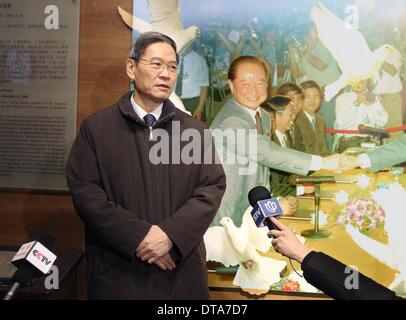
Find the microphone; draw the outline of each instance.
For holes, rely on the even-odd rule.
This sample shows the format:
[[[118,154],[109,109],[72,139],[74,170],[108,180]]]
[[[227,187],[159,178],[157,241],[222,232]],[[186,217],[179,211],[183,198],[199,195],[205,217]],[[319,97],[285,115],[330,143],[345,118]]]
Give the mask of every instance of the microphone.
[[[269,230],[278,229],[272,222],[268,217],[276,217],[282,215],[283,211],[277,199],[271,197],[271,195],[267,188],[261,186],[257,186],[250,190],[248,194],[248,198],[250,205],[254,208],[251,212],[252,217],[257,227],[267,226]]]
[[[21,285],[26,286],[31,285],[34,279],[44,274],[48,273],[56,259],[56,255],[49,250],[55,242],[54,236],[48,233],[45,233],[40,236],[38,241],[34,241],[23,244],[11,261],[18,269],[17,269],[12,278],[14,283],[12,287],[8,292],[4,298],[4,300],[11,300]]]
[[[387,138],[391,137],[390,136],[389,132],[385,129],[378,128],[366,126],[362,124],[361,124],[358,126],[358,130],[363,134],[369,134],[375,136],[376,136],[382,139]]]
[[[288,181],[290,185],[294,185],[308,183],[318,184],[321,183],[335,183],[336,181],[334,176],[297,176],[293,175],[288,178]]]

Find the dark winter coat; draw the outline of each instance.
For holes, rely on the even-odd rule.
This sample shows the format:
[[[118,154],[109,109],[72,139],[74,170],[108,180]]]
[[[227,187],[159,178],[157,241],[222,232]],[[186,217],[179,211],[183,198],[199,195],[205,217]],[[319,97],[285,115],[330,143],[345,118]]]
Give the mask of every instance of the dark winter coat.
[[[149,158],[149,150],[158,141],[150,141],[150,132],[144,121],[137,116],[130,102],[131,91],[122,97],[118,103],[92,116],[83,122],[68,159],[66,174],[74,205],[86,228],[86,251],[88,266],[88,294],[90,299],[208,299],[208,289],[205,251],[203,235],[215,216],[225,190],[225,176],[221,164],[152,164]],[[176,264],[176,268],[171,271],[164,271],[154,265],[143,262],[135,256],[136,249],[148,232],[152,225],[157,225],[174,241],[170,253]],[[163,129],[169,133],[170,141],[174,140],[179,141],[184,129],[195,128],[203,135],[203,130],[207,128],[205,124],[176,109],[170,101],[166,100],[163,105],[163,110],[155,128]],[[180,133],[172,132],[172,124],[175,120],[180,123]],[[213,152],[214,148],[211,144],[204,145],[202,140],[201,149]],[[183,140],[180,144],[180,149],[189,143]]]

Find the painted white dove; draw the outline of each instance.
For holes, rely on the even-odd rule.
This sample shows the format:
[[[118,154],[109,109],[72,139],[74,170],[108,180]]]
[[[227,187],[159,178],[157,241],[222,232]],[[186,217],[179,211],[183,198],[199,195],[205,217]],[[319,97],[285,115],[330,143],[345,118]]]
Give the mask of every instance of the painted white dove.
[[[207,255],[207,261],[211,260],[222,263],[225,267],[239,265],[233,284],[244,289],[249,289],[262,290],[266,293],[272,284],[280,280],[280,274],[286,266],[286,262],[266,257],[261,256],[257,251],[267,252],[272,245],[271,240],[267,236],[267,228],[257,228],[251,217],[251,207],[244,213],[242,224],[240,228],[236,227],[233,222],[229,217],[225,217],[220,220],[220,224],[225,227],[216,226],[209,228],[204,236]]]
[[[190,45],[200,34],[199,28],[195,26],[191,26],[186,29],[184,28],[179,7],[178,0],[148,0],[148,9],[151,16],[151,21],[147,22],[139,18],[128,13],[119,6],[118,10],[125,23],[131,28],[141,33],[149,31],[155,31],[160,32],[172,38],[175,41],[179,54]]]
[[[326,101],[330,101],[340,90],[348,85],[352,85],[354,87],[362,80],[370,78],[380,69],[386,58],[394,49],[392,46],[384,44],[372,53],[364,37],[359,31],[352,28],[342,20],[336,16],[320,3],[312,7],[310,15],[317,28],[318,36],[323,45],[327,48],[335,59],[340,68],[342,73],[339,79],[325,87],[325,97]]]
[[[357,244],[364,250],[382,262],[399,271],[398,275],[390,286],[390,289],[394,290],[397,294],[406,294],[406,234],[404,230],[405,226],[405,213],[404,208],[399,203],[400,199],[406,199],[406,192],[399,183],[391,184],[388,190],[378,190],[372,193],[372,196],[385,211],[385,230],[388,236],[388,244],[383,244],[372,239],[366,236],[350,225],[346,225],[346,230]]]

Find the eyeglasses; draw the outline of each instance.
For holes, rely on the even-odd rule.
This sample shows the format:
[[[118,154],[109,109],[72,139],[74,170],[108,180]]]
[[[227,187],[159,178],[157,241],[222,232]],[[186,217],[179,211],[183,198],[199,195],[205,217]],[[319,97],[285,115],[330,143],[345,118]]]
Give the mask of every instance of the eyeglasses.
[[[163,69],[165,65],[169,73],[177,73],[178,69],[178,65],[175,63],[171,63],[167,64],[162,61],[158,60],[150,60],[144,59],[138,58],[140,59],[132,59],[141,62],[141,61],[145,61],[145,63],[144,64],[155,70],[161,72]]]

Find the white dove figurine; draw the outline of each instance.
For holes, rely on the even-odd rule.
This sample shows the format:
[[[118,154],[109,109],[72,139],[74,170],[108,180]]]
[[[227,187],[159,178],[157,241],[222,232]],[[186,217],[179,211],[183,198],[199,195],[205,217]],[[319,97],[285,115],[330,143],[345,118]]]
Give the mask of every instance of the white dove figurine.
[[[286,262],[262,256],[257,251],[267,252],[272,245],[270,240],[267,236],[267,228],[262,228],[258,229],[252,219],[249,208],[244,214],[242,224],[240,228],[236,227],[233,222],[229,217],[225,217],[220,220],[220,224],[224,227],[216,226],[209,228],[204,236],[208,261],[210,260],[220,262],[226,267],[240,265],[233,282],[234,285],[246,289],[262,290],[263,292],[267,292],[272,284],[280,280],[280,274],[286,266]]]
[[[340,68],[342,73],[338,80],[330,84],[325,87],[325,97],[326,101],[330,101],[340,90],[348,85],[352,85],[354,87],[362,80],[370,78],[380,69],[388,54],[394,51],[393,47],[387,44],[383,45],[372,53],[364,37],[359,31],[354,29],[336,16],[320,3],[312,7],[310,15],[317,28],[318,36],[323,45],[327,48],[335,59]]]
[[[151,16],[151,22],[147,22],[139,18],[128,13],[119,6],[118,9],[119,13],[126,24],[130,27],[141,33],[149,31],[155,31],[160,32],[172,38],[175,41],[179,54],[185,49],[199,36],[200,32],[197,26],[191,26],[186,29],[184,28],[181,16],[178,0],[148,0],[148,9]]]
[[[404,207],[399,204],[399,201],[406,198],[406,192],[399,183],[394,183],[387,189],[378,190],[372,193],[373,197],[377,202],[385,211],[385,230],[388,236],[388,244],[383,244],[372,239],[366,236],[350,225],[346,225],[346,230],[357,244],[364,250],[382,262],[399,271],[397,276],[389,287],[398,294],[406,294],[406,244],[405,219],[405,214]]]

